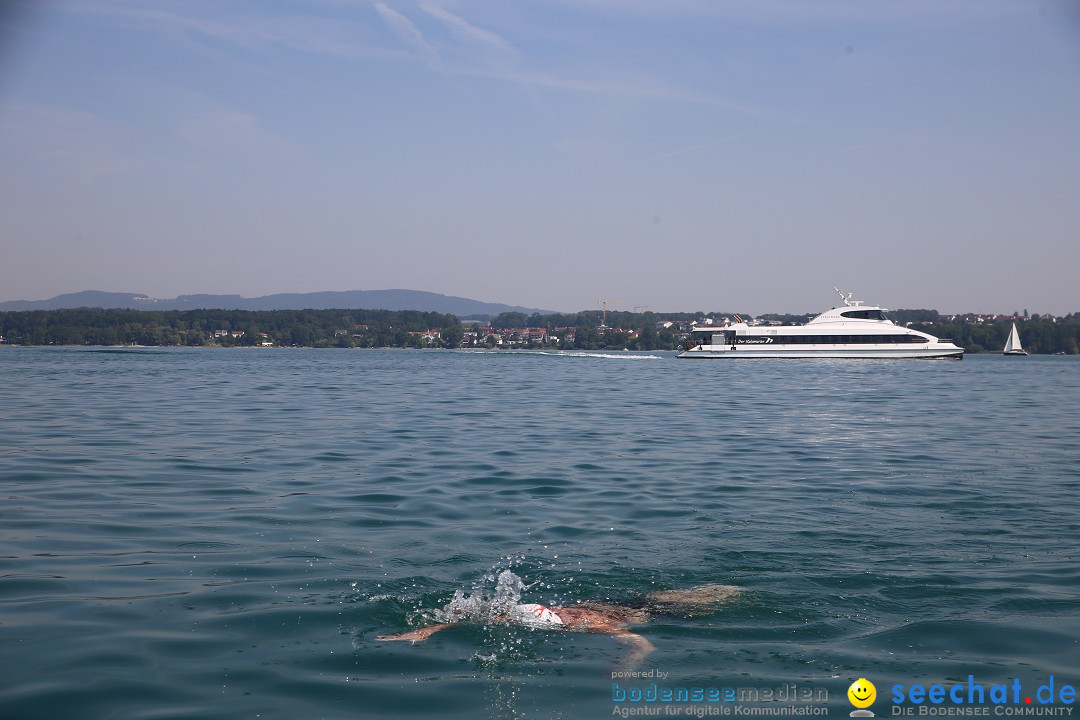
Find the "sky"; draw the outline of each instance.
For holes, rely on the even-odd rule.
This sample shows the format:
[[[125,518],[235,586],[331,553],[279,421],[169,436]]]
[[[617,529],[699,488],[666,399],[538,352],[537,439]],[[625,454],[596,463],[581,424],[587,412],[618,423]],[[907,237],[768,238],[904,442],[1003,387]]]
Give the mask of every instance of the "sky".
[[[814,312],[836,304],[835,285],[869,304],[957,312],[1066,314],[1080,309],[1080,12],[1070,0],[43,0],[4,0],[0,7],[0,300],[37,299],[88,289],[168,297],[193,293],[242,294],[405,288],[561,311],[608,309],[671,311]]]

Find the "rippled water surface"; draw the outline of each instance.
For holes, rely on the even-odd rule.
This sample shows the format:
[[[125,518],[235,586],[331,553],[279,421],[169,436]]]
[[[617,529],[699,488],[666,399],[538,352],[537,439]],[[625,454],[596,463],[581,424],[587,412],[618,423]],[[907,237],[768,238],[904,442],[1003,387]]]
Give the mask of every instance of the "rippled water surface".
[[[477,623],[455,627],[416,645],[375,641],[422,625],[456,594],[488,595],[504,569],[525,580],[524,601],[558,605],[587,600],[634,604],[654,590],[723,582],[744,588],[738,600],[704,617],[661,616],[639,629],[657,648],[637,669],[667,671],[671,685],[805,686],[828,689],[832,715],[847,716],[846,688],[857,677],[875,678],[880,698],[893,683],[1057,678],[1080,686],[1080,363],[1076,358],[975,356],[961,362],[811,361],[680,362],[671,355],[391,351],[72,349],[0,348],[0,718],[610,717],[613,671],[627,667],[626,648],[611,637]]]

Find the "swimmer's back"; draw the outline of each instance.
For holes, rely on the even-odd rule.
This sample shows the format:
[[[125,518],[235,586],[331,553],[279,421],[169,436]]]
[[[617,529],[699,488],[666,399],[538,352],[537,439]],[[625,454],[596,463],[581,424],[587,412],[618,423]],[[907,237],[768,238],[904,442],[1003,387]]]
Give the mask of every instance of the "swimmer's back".
[[[642,611],[619,606],[584,603],[568,607],[560,607],[555,609],[568,629],[581,631],[602,632],[632,624],[640,624],[648,621],[648,614]]]

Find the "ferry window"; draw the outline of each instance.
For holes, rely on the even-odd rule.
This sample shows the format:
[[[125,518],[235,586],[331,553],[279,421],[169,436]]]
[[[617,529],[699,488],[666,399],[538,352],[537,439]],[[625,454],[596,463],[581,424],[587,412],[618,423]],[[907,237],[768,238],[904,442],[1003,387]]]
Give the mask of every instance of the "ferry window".
[[[881,320],[887,320],[887,318],[881,310],[848,310],[841,313],[841,317],[856,319]]]

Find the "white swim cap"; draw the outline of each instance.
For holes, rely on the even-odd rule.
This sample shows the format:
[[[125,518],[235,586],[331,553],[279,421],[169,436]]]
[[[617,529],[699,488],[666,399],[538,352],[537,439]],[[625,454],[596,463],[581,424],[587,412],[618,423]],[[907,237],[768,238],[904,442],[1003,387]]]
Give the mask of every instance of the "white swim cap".
[[[550,609],[542,605],[529,603],[531,604],[520,604],[515,607],[515,611],[516,619],[524,624],[531,625],[562,625],[564,624],[560,617]]]

